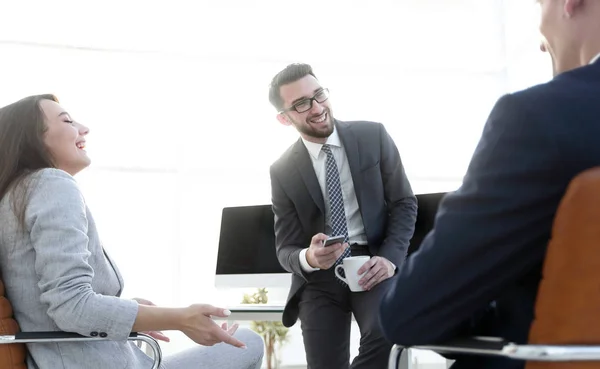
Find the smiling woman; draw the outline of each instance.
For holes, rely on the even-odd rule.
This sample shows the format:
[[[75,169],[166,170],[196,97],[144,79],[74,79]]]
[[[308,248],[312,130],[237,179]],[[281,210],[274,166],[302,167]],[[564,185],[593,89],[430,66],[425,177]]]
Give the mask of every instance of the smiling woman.
[[[59,105],[57,100],[52,100],[44,99],[39,101],[39,105],[45,117],[46,126],[46,130],[44,134],[44,142],[48,150],[51,154],[52,161],[55,167],[63,170],[73,176],[91,164],[91,162],[85,150],[85,136],[89,133],[89,129],[81,123],[74,121],[66,111]]]
[[[58,168],[73,176],[91,164],[90,160],[85,151],[85,137],[90,130],[81,124],[72,120],[70,116],[59,104],[56,96],[49,94],[28,97],[0,109],[0,138],[0,198],[1,200],[10,188],[23,188],[23,191],[17,191],[13,197],[13,207],[17,216],[23,224],[26,198],[29,188],[28,182],[19,186],[26,176],[42,168]],[[15,137],[25,137],[24,142],[20,143]]]
[[[198,303],[184,308],[166,308],[157,306],[148,300],[121,298],[124,283],[119,269],[103,247],[93,218],[73,176],[91,164],[84,149],[88,128],[75,122],[52,95],[39,95],[25,98],[0,109],[0,254],[0,263],[6,295],[11,299],[15,318],[24,331],[67,331],[90,337],[100,336],[110,339],[104,345],[86,346],[79,343],[65,342],[52,345],[28,344],[27,366],[43,369],[82,367],[93,369],[108,368],[148,368],[153,361],[136,346],[128,343],[127,338],[132,331],[143,331],[158,339],[169,341],[159,330],[179,330],[198,345],[187,351],[166,357],[163,361],[164,368],[171,369],[207,367],[257,369],[262,362],[263,342],[259,336],[249,330],[239,329],[237,325],[217,324],[212,317],[226,318],[231,313],[225,309]],[[225,343],[210,349],[218,343]]]

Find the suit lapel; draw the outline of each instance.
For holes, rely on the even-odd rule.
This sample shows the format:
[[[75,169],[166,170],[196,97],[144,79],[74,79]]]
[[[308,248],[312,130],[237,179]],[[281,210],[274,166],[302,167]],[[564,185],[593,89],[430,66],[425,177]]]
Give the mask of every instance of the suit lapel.
[[[361,183],[360,160],[360,154],[358,148],[358,139],[347,123],[336,121],[336,125],[340,139],[344,147],[348,161],[355,192],[360,209],[361,207]]]
[[[324,204],[324,200],[319,183],[315,174],[314,168],[308,152],[301,139],[299,139],[294,146],[293,155],[294,160],[308,191],[316,204],[323,214],[325,214]]]

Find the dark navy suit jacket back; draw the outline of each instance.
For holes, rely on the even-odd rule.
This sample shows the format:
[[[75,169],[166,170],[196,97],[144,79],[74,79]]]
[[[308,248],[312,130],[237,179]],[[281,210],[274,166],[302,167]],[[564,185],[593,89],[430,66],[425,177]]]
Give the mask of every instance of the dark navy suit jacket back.
[[[459,336],[476,335],[500,336],[517,343],[527,342],[543,262],[556,210],[569,182],[579,173],[591,167],[600,166],[600,62],[561,74],[548,83],[502,97],[491,112],[461,187],[442,201],[432,230],[416,253],[403,265],[381,307],[382,326],[388,338],[395,343],[408,345],[431,344]],[[484,357],[460,357],[454,368],[523,368],[524,362]]]

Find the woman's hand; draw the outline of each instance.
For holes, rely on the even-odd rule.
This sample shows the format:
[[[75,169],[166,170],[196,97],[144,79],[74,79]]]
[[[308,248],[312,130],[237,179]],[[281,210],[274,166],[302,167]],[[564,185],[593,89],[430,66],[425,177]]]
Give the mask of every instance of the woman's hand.
[[[170,342],[170,338],[169,338],[161,332],[159,331],[146,331],[144,332],[140,332],[146,334],[158,340],[164,341],[166,342]],[[132,299],[139,303],[137,304],[152,306],[156,306],[155,304],[148,300],[141,298],[134,298]]]
[[[245,344],[233,337],[239,325],[234,324],[229,328],[226,322],[219,326],[213,319],[213,317],[224,318],[228,317],[231,313],[227,309],[219,308],[205,304],[194,304],[185,309],[181,331],[196,343],[206,346],[211,346],[223,342],[239,348],[246,348]]]

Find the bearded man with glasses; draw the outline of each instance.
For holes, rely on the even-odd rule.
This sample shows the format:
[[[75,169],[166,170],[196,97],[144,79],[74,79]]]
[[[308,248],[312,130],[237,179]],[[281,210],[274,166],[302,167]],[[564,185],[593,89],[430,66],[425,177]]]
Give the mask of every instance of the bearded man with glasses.
[[[294,126],[301,136],[271,167],[272,204],[275,218],[276,252],[281,265],[293,274],[291,287],[283,316],[284,325],[290,327],[300,318],[309,369],[385,368],[391,345],[384,337],[379,326],[378,306],[392,276],[404,261],[416,221],[417,203],[406,175],[396,146],[382,124],[362,121],[343,122],[333,118],[328,88],[322,87],[308,64],[292,64],[277,74],[271,82],[269,100],[278,111],[277,120],[285,126]],[[347,256],[372,256],[359,270],[358,274],[366,273],[358,282],[365,292],[351,292],[348,286],[335,278],[334,267]],[[359,354],[349,365],[350,329],[352,313],[359,325],[361,334]],[[326,247],[323,242],[330,236],[344,236],[342,241]]]

